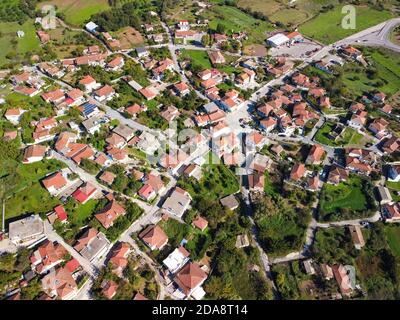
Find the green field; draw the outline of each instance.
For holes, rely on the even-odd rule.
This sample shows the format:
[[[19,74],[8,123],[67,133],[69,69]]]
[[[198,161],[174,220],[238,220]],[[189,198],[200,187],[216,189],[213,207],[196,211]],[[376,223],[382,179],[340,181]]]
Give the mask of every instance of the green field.
[[[346,16],[341,13],[341,7],[337,6],[334,10],[319,14],[317,17],[307,22],[300,26],[299,31],[303,34],[326,44],[333,43],[348,36],[392,18],[391,12],[386,11],[379,11],[366,7],[362,7],[360,6],[356,7],[356,29],[343,29],[341,26],[342,17]]]
[[[213,29],[216,29],[218,24],[224,25],[228,33],[231,32],[235,32],[244,31],[248,33],[249,37],[249,43],[264,43],[266,35],[265,33],[269,31],[273,30],[272,25],[267,22],[260,20],[258,20],[249,15],[234,7],[221,5],[215,5],[211,10],[206,12],[205,15],[210,21],[208,26]]]
[[[386,184],[387,187],[394,190],[399,191],[400,191],[400,182],[387,181]]]
[[[361,178],[356,176],[352,176],[346,182],[342,182],[337,185],[325,184],[322,191],[319,206],[320,204],[320,215],[323,221],[331,220],[328,217],[333,213],[343,215],[346,219],[358,212],[361,213],[365,213],[368,208],[368,200],[363,186],[363,182]]]
[[[385,228],[385,233],[388,244],[392,252],[395,256],[400,257],[400,227],[398,226],[390,225]]]
[[[335,123],[327,121],[317,132],[315,136],[315,140],[320,143],[325,145],[337,147],[335,146],[363,146],[366,142],[364,136],[353,129],[348,127],[344,129],[344,131],[339,138],[335,141],[329,138],[328,136],[332,131],[335,126]]]
[[[189,58],[194,64],[199,66],[203,68],[204,69],[209,69],[212,67],[207,52],[204,50],[182,50],[182,56],[185,57]]]
[[[86,1],[78,0],[53,0],[49,1],[41,2],[38,6],[39,10],[43,5],[47,4],[51,4],[56,6],[57,10],[65,15],[65,19],[68,24],[71,24],[76,26],[80,26],[94,14],[104,11],[110,8],[107,0],[84,0]]]
[[[16,183],[7,190],[10,195],[9,199],[6,203],[6,219],[29,213],[35,213],[48,212],[59,202],[58,199],[51,197],[47,190],[43,188],[40,182],[41,179],[48,174],[55,171],[65,166],[63,164],[55,160],[45,160],[43,161],[25,165],[20,164],[16,169]]]
[[[36,35],[36,30],[33,24],[33,20],[27,20],[24,24],[20,25],[15,22],[0,23],[0,29],[2,34],[0,38],[0,65],[12,61],[6,58],[7,54],[12,53],[20,55],[22,57],[26,54],[30,53],[32,54],[40,48],[40,44],[39,40]],[[25,36],[22,38],[17,38],[17,31],[21,30],[25,32]]]

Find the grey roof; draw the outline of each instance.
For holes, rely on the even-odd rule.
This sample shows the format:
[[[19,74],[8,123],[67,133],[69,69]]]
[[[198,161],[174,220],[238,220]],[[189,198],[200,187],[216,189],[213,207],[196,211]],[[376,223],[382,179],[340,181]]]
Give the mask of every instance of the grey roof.
[[[97,255],[109,245],[109,241],[108,240],[103,233],[99,232],[94,238],[90,240],[90,242],[79,252],[82,256],[90,261],[94,259]]]
[[[121,124],[114,128],[113,131],[122,137],[126,140],[128,140],[133,136],[135,132],[133,129],[126,125],[122,124]]]
[[[32,216],[9,223],[9,237],[11,241],[15,241],[22,240],[44,234],[44,226],[43,222],[39,216],[40,215],[32,215]]]
[[[238,207],[239,205],[239,203],[234,195],[233,194],[228,196],[227,196],[221,199],[220,198],[220,202],[223,206],[227,207],[232,210]]]
[[[392,198],[388,189],[388,188],[381,186],[377,187],[379,195],[381,201],[388,201],[388,202],[392,201]]]

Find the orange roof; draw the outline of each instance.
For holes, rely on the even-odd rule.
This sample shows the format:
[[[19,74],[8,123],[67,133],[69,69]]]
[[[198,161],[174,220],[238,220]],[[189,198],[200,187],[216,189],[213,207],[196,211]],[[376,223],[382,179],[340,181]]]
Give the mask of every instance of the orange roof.
[[[181,269],[175,277],[174,280],[185,294],[190,294],[191,290],[195,288],[203,282],[207,278],[207,274],[203,271],[197,263],[189,262]]]
[[[159,249],[168,241],[168,237],[167,236],[161,228],[157,225],[151,225],[153,226],[149,226],[143,231],[139,234],[139,237],[151,247],[155,247]]]
[[[66,179],[62,176],[61,172],[57,172],[53,174],[46,177],[42,180],[42,182],[46,189],[53,187],[57,189],[58,189],[66,185],[67,183]]]
[[[112,226],[115,220],[120,216],[125,214],[126,213],[125,209],[114,200],[112,200],[101,210],[96,214],[95,215],[96,219],[103,225],[103,227],[107,229]]]

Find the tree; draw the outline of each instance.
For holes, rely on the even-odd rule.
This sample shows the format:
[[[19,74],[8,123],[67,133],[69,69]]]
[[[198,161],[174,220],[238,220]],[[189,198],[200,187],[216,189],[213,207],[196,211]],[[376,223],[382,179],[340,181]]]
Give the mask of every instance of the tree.
[[[217,33],[221,34],[225,34],[226,29],[225,25],[224,25],[220,23],[218,23],[216,29]]]
[[[209,34],[205,34],[202,38],[201,41],[203,46],[206,47],[210,46],[211,44],[211,38]]]

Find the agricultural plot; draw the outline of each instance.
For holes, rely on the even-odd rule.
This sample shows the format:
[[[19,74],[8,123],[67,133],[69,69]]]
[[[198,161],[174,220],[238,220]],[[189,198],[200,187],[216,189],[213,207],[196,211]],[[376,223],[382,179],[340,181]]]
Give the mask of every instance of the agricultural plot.
[[[340,5],[333,10],[320,14],[315,18],[307,22],[300,26],[299,31],[303,34],[321,42],[327,44],[333,43],[339,40],[347,37],[362,30],[369,28],[393,17],[389,11],[379,11],[366,7],[356,6],[356,29],[343,29],[341,25],[344,16],[341,11]]]
[[[94,14],[104,11],[110,8],[107,0],[87,0],[83,1],[79,0],[53,0],[49,1],[42,2],[38,5],[38,9],[42,8],[45,5],[53,5],[57,7],[57,12],[61,12],[65,17],[65,21],[69,24],[77,26],[81,25]]]

